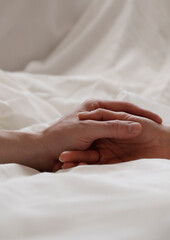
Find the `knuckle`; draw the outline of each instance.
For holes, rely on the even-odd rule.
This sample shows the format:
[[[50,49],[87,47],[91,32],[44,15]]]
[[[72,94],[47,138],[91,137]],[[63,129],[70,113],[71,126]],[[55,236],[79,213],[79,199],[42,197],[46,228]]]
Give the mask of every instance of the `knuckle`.
[[[76,128],[76,131],[81,133],[83,137],[83,138],[89,136],[89,133],[90,135],[92,128],[93,130],[93,122],[92,124],[91,120],[86,120],[84,121],[80,121],[82,122],[78,124]]]
[[[119,120],[113,120],[115,121],[108,122],[109,128],[110,131],[114,133],[115,139],[118,135],[118,134],[120,122]]]
[[[92,111],[93,110],[98,109],[99,106],[98,101],[94,101],[91,105],[90,107]]]
[[[93,111],[94,116],[98,117],[97,118],[97,120],[101,120],[103,115],[103,110],[100,108],[98,108],[94,110]]]
[[[103,113],[103,109],[102,108],[98,108],[95,110],[98,114],[102,114]]]
[[[81,127],[83,128],[87,128],[93,124],[93,121],[91,120],[86,120],[81,122]]]
[[[98,108],[99,108],[99,101],[93,98],[89,98],[91,99],[85,100],[83,104],[86,109],[89,110],[94,110]]]
[[[111,121],[107,121],[106,124],[108,127],[109,129],[110,127],[110,130],[114,131],[113,130],[115,131],[115,129],[117,129],[119,124],[119,120],[113,120]]]
[[[127,113],[123,112],[119,112],[118,116],[120,120],[129,120],[129,119],[131,115]]]
[[[95,99],[90,98],[90,99],[85,100],[83,104],[85,107],[90,107],[94,100]]]
[[[112,129],[114,129],[114,131],[118,131],[119,125],[120,125],[120,121],[118,120],[114,120],[113,124],[112,125]]]

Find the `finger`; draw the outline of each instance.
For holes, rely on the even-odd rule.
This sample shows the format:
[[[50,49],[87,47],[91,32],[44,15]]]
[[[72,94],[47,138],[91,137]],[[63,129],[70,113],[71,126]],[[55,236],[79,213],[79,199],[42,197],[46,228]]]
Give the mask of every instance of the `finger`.
[[[82,162],[80,163],[76,166],[87,165],[87,163],[83,162]]]
[[[67,169],[72,168],[77,166],[77,164],[75,163],[69,162],[65,162],[67,163],[63,163],[62,168],[63,169]]]
[[[53,168],[53,170],[51,171],[55,172],[61,169],[63,164],[61,162],[57,162]]]
[[[87,100],[87,102],[89,106],[89,108],[88,106],[89,111],[94,110],[98,108],[108,109],[109,110],[113,111],[124,112],[143,117],[148,118],[160,124],[162,123],[162,118],[158,115],[157,114],[142,108],[133,104],[128,102],[118,101],[97,100],[91,100],[90,99],[89,104]]]
[[[93,120],[100,121],[117,120],[129,120],[127,119],[131,116],[133,116],[129,114],[124,112],[116,112],[108,110],[102,109],[98,108],[100,109],[93,110],[95,111],[85,112],[80,112],[78,115],[79,120]]]
[[[118,120],[108,121],[99,121],[87,120],[83,122],[86,124],[86,130],[85,134],[88,135],[89,138],[91,138],[91,141],[102,138],[106,138],[125,139],[129,139],[135,137],[139,135],[142,129],[142,127],[140,123],[129,121],[122,121]]]
[[[63,162],[71,162],[78,163],[82,162],[89,163],[94,163],[98,161],[99,159],[99,153],[97,151],[93,150],[87,150],[85,151],[66,151],[62,153],[61,154],[59,158],[60,161]]]
[[[87,165],[87,163],[81,162],[78,164],[73,163],[69,162],[70,163],[66,162],[68,163],[64,163],[62,169],[67,169],[72,168],[78,166]]]
[[[126,102],[118,101],[119,102],[114,102],[115,103],[113,107],[112,108],[113,103],[111,100],[111,102],[105,101],[107,102],[101,102],[100,105],[109,110],[118,111],[126,112],[135,115],[140,116],[151,119],[152,120],[160,124],[162,123],[162,118],[158,115],[157,114],[145,109],[141,108],[138,106],[134,104]]]
[[[104,162],[101,163],[104,164],[119,164],[123,162],[125,162],[119,159],[114,159],[112,160],[108,160]]]

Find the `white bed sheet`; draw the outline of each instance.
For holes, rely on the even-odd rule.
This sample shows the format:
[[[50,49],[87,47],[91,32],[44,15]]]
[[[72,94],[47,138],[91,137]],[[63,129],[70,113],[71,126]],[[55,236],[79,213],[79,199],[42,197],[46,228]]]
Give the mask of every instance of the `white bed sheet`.
[[[28,73],[15,73],[0,71],[0,129],[16,129],[20,131],[36,131],[47,126],[84,100],[90,97],[105,99],[117,99],[129,101],[154,111],[162,116],[165,124],[170,124],[170,101],[169,88],[170,70],[169,66],[170,62],[169,46],[170,34],[169,25],[170,21],[169,16],[170,5],[169,1],[133,1],[100,0],[91,2],[86,12],[74,27],[70,33],[64,40],[45,61],[31,62],[25,69]],[[110,240],[170,240],[170,161],[163,159],[142,159],[135,161],[121,164],[101,166],[83,166],[68,170],[62,170],[56,173],[40,173],[33,169],[14,164],[0,165],[0,239],[9,239],[14,240],[25,239],[34,240],[45,239],[76,240],[80,239],[99,240],[105,239]]]
[[[160,159],[145,159],[126,163],[113,165],[80,167],[72,169],[68,171],[60,171],[57,173],[39,173],[29,168],[19,166],[13,164],[1,167],[0,208],[1,212],[0,233],[1,239],[11,239],[15,240],[24,239],[55,239],[68,240],[73,239],[110,240],[114,239],[123,240],[144,240],[142,239],[152,240],[169,239],[170,212],[170,193],[169,189],[170,185],[170,165],[168,160]]]

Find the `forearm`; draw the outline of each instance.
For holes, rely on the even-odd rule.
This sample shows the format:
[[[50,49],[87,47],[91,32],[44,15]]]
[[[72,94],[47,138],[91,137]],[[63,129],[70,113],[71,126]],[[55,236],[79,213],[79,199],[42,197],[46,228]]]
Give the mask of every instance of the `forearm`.
[[[44,152],[44,148],[42,147],[40,139],[40,135],[37,134],[23,133],[15,131],[9,131],[1,130],[0,133],[0,163],[16,163],[36,168],[36,164],[37,160],[43,156]]]

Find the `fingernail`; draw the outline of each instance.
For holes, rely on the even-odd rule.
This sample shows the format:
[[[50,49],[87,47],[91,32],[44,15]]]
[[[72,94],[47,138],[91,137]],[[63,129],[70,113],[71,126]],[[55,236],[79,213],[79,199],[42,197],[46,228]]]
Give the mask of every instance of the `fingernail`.
[[[140,132],[141,130],[141,125],[138,123],[137,123],[133,122],[135,123],[130,123],[128,129],[130,134],[136,134]]]
[[[64,161],[62,158],[61,154],[59,157],[59,161],[63,163]]]
[[[59,157],[59,161],[63,163],[64,162],[66,162],[69,156],[69,151],[65,151],[61,153]]]

